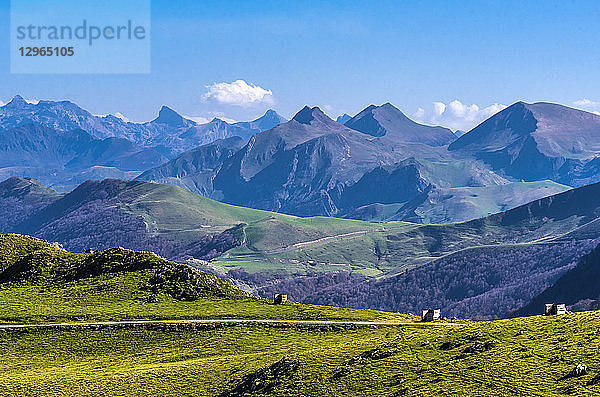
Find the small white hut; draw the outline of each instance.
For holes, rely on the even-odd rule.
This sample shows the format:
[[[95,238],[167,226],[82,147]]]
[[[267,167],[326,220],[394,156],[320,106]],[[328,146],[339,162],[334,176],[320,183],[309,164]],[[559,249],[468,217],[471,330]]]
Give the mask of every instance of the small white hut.
[[[547,315],[555,315],[566,314],[566,305],[564,304],[546,303],[545,306],[544,314]]]

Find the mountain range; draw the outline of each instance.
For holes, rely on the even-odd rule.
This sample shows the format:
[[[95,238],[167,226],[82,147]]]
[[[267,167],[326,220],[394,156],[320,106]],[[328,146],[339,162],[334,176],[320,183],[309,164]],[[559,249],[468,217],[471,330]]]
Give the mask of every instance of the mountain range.
[[[380,106],[370,105],[354,116],[337,118],[344,124],[332,120],[317,107],[304,107],[289,122],[270,109],[262,117],[250,122],[228,123],[217,118],[201,125],[164,106],[154,120],[144,123],[133,123],[116,116],[95,116],[68,101],[29,103],[18,96],[0,109],[0,149],[3,155],[0,165],[0,179],[12,176],[34,177],[60,191],[69,191],[88,179],[136,179],[177,185],[210,198],[231,204],[300,216],[331,216],[374,221],[402,220],[421,223],[459,222],[510,209],[533,200],[597,181],[600,174],[600,116],[555,104],[519,102],[503,110],[460,137],[447,128],[422,125],[413,121],[388,102]]]
[[[140,147],[123,138],[111,138],[97,139],[81,129],[60,131],[37,124],[24,124],[17,127],[7,129],[0,132],[0,174],[27,176],[38,178],[45,183],[50,184],[61,190],[69,190],[87,179],[113,177],[129,179],[146,169],[163,163],[169,160],[157,151],[153,149]]]
[[[217,118],[208,123],[200,124],[179,114],[167,106],[163,106],[154,120],[143,123],[133,123],[115,115],[95,116],[70,101],[40,101],[36,103],[27,102],[22,97],[17,95],[8,103],[0,108],[0,131],[29,124],[37,124],[60,131],[84,130],[97,139],[112,138],[124,138],[137,145],[147,148],[154,148],[170,158],[185,151],[215,140],[236,136],[248,139],[255,133],[270,129],[286,120],[271,109],[261,117],[251,122],[228,123]]]
[[[11,176],[34,177],[61,191],[69,191],[86,180],[111,178],[132,179],[147,170],[167,162],[179,153],[217,140],[235,137],[246,141],[255,133],[274,127],[285,120],[271,109],[263,116],[251,122],[228,123],[217,118],[206,124],[200,124],[185,118],[166,106],[162,107],[157,118],[147,123],[132,123],[113,115],[95,116],[69,101],[54,102],[50,101],[28,102],[16,95],[8,104],[0,107],[0,177],[4,179]]]
[[[506,128],[502,121],[506,114],[521,109],[519,102],[494,116],[471,132],[458,139],[449,129],[425,126],[412,121],[390,103],[379,106],[370,105],[342,125],[330,119],[318,108],[305,107],[288,122],[256,135],[235,153],[228,151],[219,164],[210,161],[211,166],[204,169],[194,168],[189,172],[180,168],[181,158],[141,174],[139,179],[183,186],[193,191],[227,203],[303,216],[323,215],[368,220],[407,220],[421,223],[462,221],[513,208],[532,200],[564,191],[579,184],[568,178],[552,179],[553,173],[542,174],[542,179],[520,179],[504,167],[490,164],[485,157],[463,148],[465,139],[471,134],[478,135],[486,123],[498,129]],[[573,129],[578,118],[597,120],[598,116],[565,107],[542,107],[542,111],[551,113],[557,109],[572,113]],[[202,157],[209,148],[181,155],[186,162],[205,163]],[[577,174],[594,173],[595,161],[577,166]],[[521,135],[527,135],[528,125],[509,122],[510,126]]]
[[[144,123],[132,123],[113,115],[97,117],[68,101],[30,103],[17,96],[0,110],[0,137],[4,150],[0,168],[0,179],[12,176],[34,177],[60,191],[69,191],[88,179],[137,179],[178,185],[204,196],[232,204],[303,216],[323,215],[375,221],[400,220],[423,223],[459,222],[509,209],[530,201],[598,180],[600,160],[597,155],[599,116],[554,104],[517,102],[460,137],[448,129],[423,125],[411,120],[391,104],[370,105],[356,115],[331,120],[318,108],[305,107],[288,122],[272,110],[252,122],[228,123],[217,118],[200,125],[164,105],[154,120]]]
[[[457,137],[449,129],[442,127],[432,127],[420,124],[413,121],[407,117],[390,103],[386,103],[380,106],[370,105],[362,111],[352,118],[343,124],[353,129],[375,137],[386,137],[395,142],[410,143],[421,143],[433,146],[440,146],[447,145],[454,141]]]

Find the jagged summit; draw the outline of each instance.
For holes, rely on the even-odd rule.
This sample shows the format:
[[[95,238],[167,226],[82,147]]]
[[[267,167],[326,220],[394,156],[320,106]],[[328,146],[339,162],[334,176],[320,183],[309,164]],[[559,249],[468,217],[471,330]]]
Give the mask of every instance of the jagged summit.
[[[248,130],[249,133],[243,134],[237,134],[239,135],[248,138],[255,133],[266,131],[271,129],[283,123],[286,123],[288,120],[278,114],[273,110],[269,109],[260,117],[254,120],[245,122],[237,122],[230,125],[236,128],[240,128]]]
[[[352,116],[351,116],[346,113],[343,113],[345,114],[339,116],[336,118],[336,122],[341,123],[339,124],[344,124],[352,118]]]
[[[317,108],[310,108],[309,106],[305,106],[291,119],[302,124],[310,124],[312,120],[313,121],[315,117],[313,113],[313,109],[319,109]]]
[[[335,122],[330,118],[317,106],[313,107],[305,106],[291,119],[301,124],[310,125],[315,121],[317,121],[328,124]]]
[[[262,117],[270,117],[279,116],[276,111],[272,109],[268,109]]]
[[[15,95],[11,100],[11,101],[6,104],[5,107],[18,108],[22,108],[28,105],[27,101],[25,101],[23,97],[19,95]]]
[[[287,122],[288,120],[281,116],[275,111],[272,109],[268,109],[263,116],[251,122],[255,126],[260,130],[263,131],[270,129],[280,124]]]
[[[186,125],[184,118],[172,109],[167,106],[162,106],[156,119],[151,122],[154,123],[166,124],[173,127],[182,127]]]

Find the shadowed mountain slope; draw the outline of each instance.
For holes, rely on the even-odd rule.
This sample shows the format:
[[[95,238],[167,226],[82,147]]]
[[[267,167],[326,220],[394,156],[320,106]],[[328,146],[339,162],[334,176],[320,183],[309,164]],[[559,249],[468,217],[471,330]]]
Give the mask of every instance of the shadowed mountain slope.
[[[18,127],[0,131],[0,173],[9,176],[27,175],[39,178],[46,184],[56,186],[62,186],[70,183],[71,178],[76,179],[84,174],[93,172],[95,167],[102,167],[112,170],[112,176],[126,178],[130,176],[129,172],[137,173],[150,167],[154,167],[167,161],[165,157],[153,149],[142,148],[123,138],[114,138],[96,139],[86,132],[80,129],[69,131],[59,131],[37,124],[26,124]]]
[[[213,193],[212,184],[212,179],[223,162],[234,154],[245,145],[246,141],[240,137],[231,137],[233,138],[220,139],[192,150],[185,152],[176,158],[160,166],[151,169],[139,175],[136,179],[140,180],[177,185],[205,196],[209,196]]]
[[[565,303],[570,310],[582,311],[583,310],[598,310],[600,307],[600,288],[598,284],[600,277],[600,246],[596,246],[594,250],[579,260],[576,266],[563,275],[551,286],[534,298],[527,305],[511,314],[515,316],[530,315],[541,313],[545,303]]]
[[[560,183],[575,186],[598,181],[598,174],[590,171],[590,167],[596,170],[600,153],[600,116],[587,112],[551,103],[540,103],[530,104],[518,102],[496,114],[451,144],[448,150],[465,155],[471,155],[478,159],[482,160],[494,170],[511,177],[528,181],[551,179]]]

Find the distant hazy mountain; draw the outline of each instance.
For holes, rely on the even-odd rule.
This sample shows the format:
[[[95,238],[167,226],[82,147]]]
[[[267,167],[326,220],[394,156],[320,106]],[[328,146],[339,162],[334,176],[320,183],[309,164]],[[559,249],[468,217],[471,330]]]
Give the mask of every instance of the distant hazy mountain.
[[[345,113],[346,114],[341,115],[337,117],[336,122],[341,123],[339,124],[344,124],[352,118],[353,117],[349,115]]]
[[[208,123],[188,129],[178,137],[196,146],[199,146],[203,144],[209,143],[217,139],[225,139],[229,137],[236,136],[241,137],[248,140],[252,134],[261,131],[257,129],[248,129],[240,127],[235,124],[232,125],[220,119],[216,118]]]
[[[172,184],[187,188],[189,190],[207,196],[211,195],[213,191],[212,186],[212,179],[215,173],[222,163],[234,154],[244,146],[246,142],[242,137],[233,137],[232,138],[220,139],[213,142],[188,151],[167,163],[151,169],[138,176],[136,179],[154,182]]]
[[[165,155],[171,158],[182,152],[218,139],[222,139],[234,136],[240,136],[247,139],[254,134],[271,128],[285,120],[274,111],[270,110],[263,116],[253,121],[230,124],[217,118],[206,124],[199,124],[183,117],[167,106],[163,106],[155,119],[145,123],[138,123],[128,122],[119,117],[113,115],[101,116],[95,116],[73,103],[66,101],[57,102],[51,101],[39,101],[39,103],[27,103],[21,96],[17,96],[4,106],[0,107],[0,130],[12,128],[33,123],[42,125],[58,131],[69,131],[80,129],[97,138],[106,138],[110,137],[125,138],[140,146],[156,149]]]
[[[80,108],[80,107],[68,101],[62,101],[58,102],[42,100],[35,104],[26,102],[21,96],[17,95],[8,103],[0,108],[0,130],[12,128],[33,123],[41,125],[60,131],[70,131],[79,129],[83,130],[96,137],[101,138],[115,136],[119,136],[105,126],[101,119]],[[124,123],[122,120],[118,119],[120,123]]]
[[[528,104],[523,102],[518,102],[498,113],[452,143],[449,147],[451,152],[472,156],[483,161],[496,171],[518,180],[532,181],[550,179],[565,184],[576,186],[599,181],[598,167],[600,152],[600,116],[583,111],[549,103]]]
[[[162,129],[162,131],[154,133],[151,137],[144,142],[145,146],[157,147],[171,150],[170,154],[177,154],[217,140],[237,136],[247,140],[256,133],[270,129],[286,120],[272,110],[267,111],[264,115],[253,121],[247,122],[229,123],[217,118],[205,124],[198,124],[190,120],[185,119],[167,107],[163,107],[158,118],[144,125],[149,129]]]
[[[23,174],[39,178],[45,183],[51,185],[65,185],[69,179],[90,171],[93,167],[105,167],[115,170],[116,176],[123,177],[129,176],[128,172],[138,172],[163,163],[168,160],[155,150],[140,147],[122,138],[112,138],[98,139],[94,138],[88,133],[80,129],[69,131],[59,131],[36,124],[26,124],[18,127],[0,131],[0,175],[7,176],[19,176]]]
[[[142,148],[123,138],[107,138],[102,140],[94,140],[92,144],[67,163],[65,166],[72,169],[85,169],[95,166],[103,166],[114,167],[124,171],[130,171],[143,170],[166,162],[168,159],[153,149]]]
[[[398,109],[389,103],[379,106],[371,105],[349,120],[343,123],[348,127],[375,137],[382,137],[386,136],[398,142],[415,143],[421,143],[433,146],[442,146],[450,143],[456,139],[456,137],[451,130],[443,127],[432,127],[416,123],[407,117]]]
[[[275,127],[280,124],[287,122],[288,120],[279,115],[275,111],[270,109],[266,111],[264,115],[257,119],[249,122],[238,122],[233,124],[233,126],[245,129],[249,131],[254,131],[259,132],[268,130]]]

